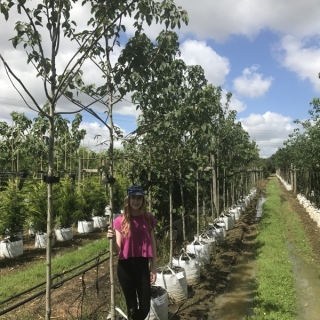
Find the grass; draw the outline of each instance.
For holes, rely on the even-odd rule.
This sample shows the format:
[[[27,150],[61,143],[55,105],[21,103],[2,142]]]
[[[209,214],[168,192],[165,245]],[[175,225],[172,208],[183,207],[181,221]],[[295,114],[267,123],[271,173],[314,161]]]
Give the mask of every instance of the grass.
[[[299,220],[298,215],[290,210],[287,202],[281,197],[282,193],[279,181],[273,176],[267,186],[267,200],[264,204],[263,209],[264,214],[258,228],[258,233],[255,244],[257,251],[257,256],[256,263],[257,267],[256,284],[256,289],[254,293],[254,315],[245,318],[253,320],[263,319],[274,320],[290,320],[297,319],[298,315],[298,305],[294,279],[293,266],[290,260],[291,250],[289,244],[293,246],[296,254],[307,260],[312,260],[312,250],[305,236],[305,233]]]
[[[45,281],[46,277],[46,261],[42,261],[34,264],[23,272],[19,272],[12,274],[0,277],[0,302],[11,296],[21,292]],[[52,259],[52,275],[59,274],[66,270],[71,269],[94,257],[99,253],[104,251],[109,248],[109,241],[105,238],[87,245],[75,252],[70,252],[63,255],[63,256]]]

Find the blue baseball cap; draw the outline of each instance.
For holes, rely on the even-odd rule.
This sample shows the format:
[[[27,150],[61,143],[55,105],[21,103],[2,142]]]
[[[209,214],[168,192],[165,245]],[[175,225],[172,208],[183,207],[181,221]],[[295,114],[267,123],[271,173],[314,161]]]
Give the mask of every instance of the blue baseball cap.
[[[132,185],[134,186],[130,186],[127,190],[127,195],[130,196],[144,196],[144,191],[142,187],[137,185]]]

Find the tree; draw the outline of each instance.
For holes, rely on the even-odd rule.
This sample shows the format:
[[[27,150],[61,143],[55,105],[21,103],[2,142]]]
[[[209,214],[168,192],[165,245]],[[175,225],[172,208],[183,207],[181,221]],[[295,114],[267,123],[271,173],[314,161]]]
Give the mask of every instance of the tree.
[[[143,29],[143,23],[151,24],[153,20],[160,23],[164,22],[167,27],[180,27],[181,19],[187,22],[186,12],[175,6],[173,0],[166,0],[161,2],[145,0],[118,1],[112,0],[106,5],[105,0],[91,1],[84,0],[81,4],[77,1],[64,0],[59,2],[43,0],[34,7],[25,0],[14,1],[9,0],[0,2],[0,11],[8,21],[12,9],[16,8],[19,14],[24,15],[26,22],[20,21],[16,22],[16,35],[11,39],[13,46],[23,45],[27,55],[27,62],[32,64],[35,68],[44,85],[43,89],[47,102],[43,108],[29,90],[26,85],[13,71],[0,53],[0,58],[11,81],[15,80],[24,93],[19,93],[28,106],[44,115],[48,119],[49,125],[48,169],[46,180],[48,184],[47,267],[46,310],[46,319],[50,319],[51,309],[50,301],[51,279],[52,208],[52,184],[55,180],[54,171],[55,118],[60,114],[75,113],[67,111],[57,111],[58,103],[63,96],[80,107],[76,112],[85,110],[97,116],[90,106],[99,101],[109,106],[110,122],[110,139],[113,139],[115,129],[112,120],[112,106],[123,97],[126,92],[132,91],[137,80],[129,74],[135,75],[135,68],[139,67],[139,57],[136,53],[137,46],[130,50],[131,60],[128,55],[112,71],[109,58],[114,46],[119,44],[119,39],[121,32],[125,32],[125,27],[122,23],[122,17],[134,15],[135,39],[139,40],[139,36]],[[101,55],[105,57],[101,62],[95,60],[95,64],[100,66],[105,78],[105,84],[94,90],[94,84],[85,85],[83,81],[83,73],[82,68],[87,59],[96,59]],[[71,19],[74,6],[86,6],[87,12],[91,12],[86,30],[77,27],[77,22]],[[58,67],[60,46],[63,41],[75,43],[72,57],[59,72]],[[81,92],[85,92],[93,98],[92,102],[84,106],[75,96]],[[33,101],[35,108],[28,105],[25,95]],[[50,46],[46,48],[42,39],[49,38]],[[113,159],[113,144],[111,140],[110,145],[110,159]],[[114,95],[117,90],[120,94],[118,99],[114,99]],[[101,39],[107,43],[104,47],[100,44]],[[113,305],[111,316],[114,320],[114,310]],[[149,76],[146,69],[144,76]],[[111,81],[113,75],[116,81]],[[110,174],[113,175],[112,166]],[[125,73],[126,77],[121,77]],[[142,78],[139,73],[138,78]],[[106,101],[102,100],[107,97]],[[107,125],[106,121],[102,122]]]

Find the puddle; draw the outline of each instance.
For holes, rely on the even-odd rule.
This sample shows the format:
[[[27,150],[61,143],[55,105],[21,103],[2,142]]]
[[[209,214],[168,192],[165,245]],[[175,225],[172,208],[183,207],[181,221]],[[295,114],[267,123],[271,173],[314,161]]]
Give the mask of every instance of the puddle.
[[[295,254],[290,255],[290,260],[293,264],[293,268],[295,276],[295,282],[299,303],[299,307],[298,311],[300,320],[319,320],[320,308],[319,300],[320,294],[320,281],[317,270],[313,265],[302,260],[298,257]],[[290,244],[288,245],[293,253],[294,247]]]
[[[232,268],[230,275],[230,279],[225,293],[218,296],[214,299],[213,306],[210,311],[208,318],[208,320],[230,320],[241,319],[247,315],[253,315],[252,304],[252,298],[253,280],[256,273],[255,266],[255,262],[248,260],[247,256],[244,254],[237,259],[237,265]]]

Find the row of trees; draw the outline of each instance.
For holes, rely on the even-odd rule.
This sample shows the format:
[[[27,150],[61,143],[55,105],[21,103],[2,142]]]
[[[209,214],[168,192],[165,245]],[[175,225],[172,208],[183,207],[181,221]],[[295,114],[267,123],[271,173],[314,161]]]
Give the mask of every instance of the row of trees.
[[[320,146],[318,142],[320,138],[320,98],[314,98],[311,104],[313,109],[309,109],[310,119],[302,120],[296,120],[295,122],[298,126],[285,143],[285,147],[281,148],[270,158],[273,162],[274,166],[285,180],[292,185],[295,192],[304,194],[309,199],[316,203],[319,207],[320,203],[320,164],[319,162]]]
[[[173,0],[155,1],[151,0],[109,1],[96,0],[92,1],[41,1],[36,4],[22,0],[0,1],[0,11],[6,20],[10,19],[13,8],[24,17],[15,24],[16,35],[11,39],[15,48],[22,46],[27,55],[27,62],[34,66],[43,84],[43,93],[46,101],[43,105],[28,88],[28,84],[14,72],[4,56],[0,56],[9,77],[28,106],[39,114],[32,121],[22,114],[12,113],[13,126],[2,123],[0,127],[3,168],[14,170],[46,171],[48,204],[47,219],[47,268],[46,319],[50,319],[51,261],[51,249],[54,209],[53,199],[54,191],[53,183],[60,169],[70,172],[79,167],[79,146],[86,133],[78,128],[82,119],[78,112],[88,112],[109,129],[108,149],[99,154],[92,152],[92,158],[102,160],[95,163],[104,175],[105,181],[109,183],[109,199],[112,213],[114,208],[114,190],[117,186],[116,175],[130,177],[133,181],[144,185],[149,191],[149,204],[160,220],[163,214],[169,211],[169,220],[177,212],[183,215],[186,210],[196,208],[198,215],[200,201],[205,209],[208,203],[212,214],[216,216],[248,191],[260,173],[261,163],[258,156],[258,148],[236,119],[236,113],[229,109],[231,94],[227,94],[226,103],[221,89],[208,84],[201,66],[188,66],[180,57],[178,35],[171,30],[188,22],[187,13],[180,7],[176,7]],[[137,130],[124,138],[113,122],[114,106],[128,96],[141,112]],[[148,38],[143,29],[153,23],[161,23],[164,29],[155,40]],[[60,48],[62,44],[72,47],[71,59],[63,65]],[[78,9],[89,14],[86,26],[72,19]],[[95,83],[88,83],[84,70],[89,68],[95,71]],[[58,106],[66,100],[78,109],[72,112]],[[130,38],[123,21],[128,21],[130,16],[134,32]],[[123,139],[124,145],[121,151],[114,150],[114,139]],[[122,49],[115,62],[111,62],[111,54],[118,45]],[[111,282],[111,318],[115,319],[113,286]],[[63,115],[77,113],[70,125]],[[113,262],[110,258],[110,278],[113,279]],[[102,117],[97,110],[105,112],[106,116]],[[27,104],[30,99],[34,104]]]
[[[12,180],[8,180],[6,186],[0,194],[0,238],[8,237],[11,241],[25,230],[34,230],[34,232],[46,232],[47,218],[46,212],[47,206],[47,186],[43,182],[36,179],[28,179],[24,184],[24,188],[19,188],[19,178]],[[53,201],[54,207],[54,228],[70,228],[76,221],[83,220],[90,220],[94,216],[104,216],[108,201],[105,188],[96,180],[90,179],[86,179],[82,184],[80,189],[76,188],[74,181],[70,178],[65,178],[59,184],[55,185],[55,197]]]

